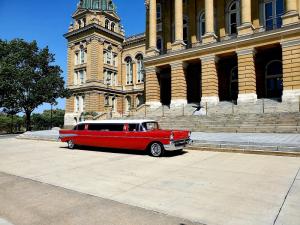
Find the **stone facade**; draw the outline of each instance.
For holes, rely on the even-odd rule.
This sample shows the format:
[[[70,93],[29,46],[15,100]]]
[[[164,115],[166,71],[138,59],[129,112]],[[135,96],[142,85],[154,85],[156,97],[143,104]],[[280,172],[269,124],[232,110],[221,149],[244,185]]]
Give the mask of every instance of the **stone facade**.
[[[126,38],[119,18],[111,1],[92,1],[84,0],[79,2],[77,10],[73,15],[73,24],[70,25],[68,33],[64,35],[68,42],[68,74],[67,85],[74,95],[66,101],[65,127],[69,127],[84,119],[102,119],[126,115],[140,107],[144,104],[144,69],[143,62],[145,55],[145,34],[134,35]]]
[[[71,125],[79,121],[84,114],[94,114],[93,119],[102,119],[127,115],[138,111],[143,107],[155,108],[165,105],[171,108],[189,104],[209,105],[211,111],[218,111],[223,102],[231,104],[236,111],[246,112],[263,102],[274,102],[275,109],[299,109],[293,103],[300,104],[300,21],[299,17],[300,1],[290,0],[172,0],[146,0],[146,33],[126,38],[118,16],[113,5],[102,8],[95,4],[90,8],[89,2],[100,2],[96,0],[84,0],[79,3],[77,11],[73,15],[74,22],[65,36],[68,41],[68,86],[73,92],[73,96],[67,100],[66,111],[66,125]],[[110,0],[106,4],[112,4]]]
[[[206,103],[216,105],[225,100],[235,105],[255,104],[260,99],[271,99],[284,105],[294,102],[299,102],[300,94],[300,66],[299,61],[300,41],[300,25],[299,21],[300,2],[292,0],[271,1],[257,0],[191,0],[187,1],[177,0],[146,0],[147,16],[147,38],[145,68],[151,67],[156,73],[146,74],[146,99],[149,103],[153,102],[157,105],[157,99],[153,100],[153,92],[161,92],[155,96],[171,96],[169,100],[161,100],[162,104],[170,102],[170,107],[177,105],[172,102],[189,103]],[[169,90],[163,81],[167,75],[172,89]],[[196,64],[200,69],[196,72],[192,69]],[[200,80],[200,86],[190,85]],[[200,102],[193,101],[200,96]],[[157,40],[163,43],[155,45]],[[166,76],[165,68],[169,68]],[[153,81],[156,76],[158,81]]]

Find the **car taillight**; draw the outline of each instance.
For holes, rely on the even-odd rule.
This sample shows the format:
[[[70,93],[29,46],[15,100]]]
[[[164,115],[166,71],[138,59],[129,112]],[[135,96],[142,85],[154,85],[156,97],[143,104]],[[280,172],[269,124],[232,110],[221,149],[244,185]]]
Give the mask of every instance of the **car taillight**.
[[[170,141],[173,141],[174,139],[174,137],[173,130],[170,135]]]
[[[189,134],[189,139],[191,136],[191,131],[189,131],[188,136]]]

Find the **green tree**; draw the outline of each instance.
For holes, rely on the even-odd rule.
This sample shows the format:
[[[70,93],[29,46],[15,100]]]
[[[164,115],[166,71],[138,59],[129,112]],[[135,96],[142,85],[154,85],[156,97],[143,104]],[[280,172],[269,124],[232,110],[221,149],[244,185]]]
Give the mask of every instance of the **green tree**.
[[[8,111],[21,111],[25,113],[26,126],[26,130],[30,130],[31,126],[31,114],[36,108],[44,103],[56,103],[56,99],[70,96],[69,90],[64,87],[64,81],[61,75],[62,71],[60,67],[54,64],[55,61],[54,54],[50,53],[48,47],[41,49],[38,48],[36,41],[28,43],[21,39],[15,39],[11,41],[6,41],[0,40],[0,108],[4,108]]]
[[[52,111],[52,124],[51,121],[51,111],[49,110],[45,110],[42,114],[38,114],[34,113],[32,116],[32,121],[34,131],[35,130],[43,130],[51,128],[51,125],[55,127],[60,127],[62,128],[64,124],[64,117],[65,111],[60,109],[56,109]]]

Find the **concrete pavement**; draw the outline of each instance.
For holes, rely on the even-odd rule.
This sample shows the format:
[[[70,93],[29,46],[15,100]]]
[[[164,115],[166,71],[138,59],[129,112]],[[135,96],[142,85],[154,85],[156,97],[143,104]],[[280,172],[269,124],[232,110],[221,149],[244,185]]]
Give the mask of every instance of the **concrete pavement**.
[[[20,224],[25,225],[71,225],[75,224],[82,225],[132,225],[136,224],[141,225],[202,225],[198,223],[193,223],[187,220],[165,215],[157,212],[147,210],[140,208],[93,196],[76,192],[62,188],[10,175],[4,174],[0,172],[0,214],[11,221],[16,225]],[[0,219],[0,225],[12,225],[11,223]]]
[[[172,154],[162,158],[152,158],[146,155],[120,151],[110,152],[79,150],[69,151],[64,143],[6,139],[0,141],[0,171],[87,194],[127,204],[210,225],[256,225],[277,224],[299,225],[300,197],[300,176],[298,172],[300,167],[300,159],[287,157],[250,155],[210,152],[202,152],[188,151],[180,155]]]

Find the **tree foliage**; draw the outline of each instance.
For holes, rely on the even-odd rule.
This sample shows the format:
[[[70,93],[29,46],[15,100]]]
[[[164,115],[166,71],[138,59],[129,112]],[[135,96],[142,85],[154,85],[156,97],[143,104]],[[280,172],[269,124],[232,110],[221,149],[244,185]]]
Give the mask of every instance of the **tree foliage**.
[[[21,111],[25,113],[26,119],[26,129],[29,130],[31,122],[31,114],[36,108],[44,103],[56,103],[56,99],[67,97],[71,94],[69,92],[64,86],[64,81],[61,75],[62,71],[60,67],[54,64],[55,61],[54,54],[50,53],[48,47],[41,49],[38,48],[36,41],[28,43],[21,39],[15,39],[11,41],[6,41],[0,40],[0,108],[4,108],[7,112],[16,113]]]
[[[45,110],[42,114],[38,114],[34,113],[32,116],[33,131],[34,130],[47,130],[52,128],[53,127],[58,127],[62,128],[64,124],[64,117],[65,111],[60,109],[57,109],[52,111],[52,119],[51,116],[51,111],[49,110]]]

